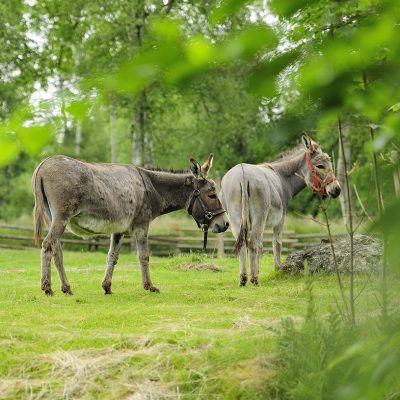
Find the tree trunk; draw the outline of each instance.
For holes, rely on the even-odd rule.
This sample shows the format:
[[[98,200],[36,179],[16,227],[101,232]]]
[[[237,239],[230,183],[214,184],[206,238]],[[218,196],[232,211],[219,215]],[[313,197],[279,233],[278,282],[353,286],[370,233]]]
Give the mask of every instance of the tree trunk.
[[[144,88],[137,98],[136,109],[132,118],[131,130],[132,144],[132,162],[137,165],[146,166],[152,163],[152,143],[151,136],[147,129],[147,123],[149,107],[146,90]],[[143,2],[141,5],[142,9],[135,14],[136,25],[135,28],[135,37],[138,48],[142,48],[143,36],[145,27],[146,19],[149,15],[145,8]]]
[[[62,143],[66,143],[67,139],[67,117],[65,109],[64,92],[64,80],[61,75],[59,75],[59,79],[57,83],[57,88],[59,96],[61,100],[60,108],[61,114],[62,123],[61,134],[61,141]]]
[[[140,166],[142,165],[141,148],[140,131],[138,128],[139,124],[140,126],[138,115],[135,111],[132,116],[131,125],[131,146],[132,164]]]
[[[77,157],[80,155],[81,145],[82,137],[81,126],[82,124],[81,119],[77,119],[76,122],[75,144],[75,150],[74,152]]]
[[[110,96],[110,138],[111,156],[111,160],[112,164],[117,162],[116,143],[116,122],[115,107],[112,96],[111,98]]]
[[[341,194],[339,197],[341,206],[342,216],[345,224],[349,225],[349,214],[350,216],[349,204],[353,204],[352,198],[348,199],[348,194],[346,190],[344,190],[346,182],[345,177],[345,172],[342,152],[339,151],[338,163],[337,168],[337,178],[342,189]],[[350,125],[348,120],[344,120],[342,123],[343,149],[344,153],[347,163],[348,169],[350,169],[352,164],[351,151],[351,144]],[[354,215],[354,211],[352,208],[351,215]],[[340,148],[340,142],[339,144],[339,150]],[[347,172],[349,173],[349,170]],[[351,198],[351,192],[350,195]]]
[[[400,170],[398,164],[398,154],[397,150],[393,150],[390,157],[391,161],[393,164],[393,177],[395,193],[396,197],[399,198],[400,196]]]

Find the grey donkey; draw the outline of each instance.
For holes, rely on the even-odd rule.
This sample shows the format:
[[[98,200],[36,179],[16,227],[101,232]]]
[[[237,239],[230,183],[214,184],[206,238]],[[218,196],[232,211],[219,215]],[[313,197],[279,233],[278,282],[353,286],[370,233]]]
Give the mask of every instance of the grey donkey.
[[[263,246],[262,239],[264,230],[266,225],[273,228],[273,248],[275,269],[281,268],[281,256],[282,234],[286,209],[290,200],[307,186],[311,187],[313,191],[323,198],[329,196],[336,198],[341,192],[340,186],[334,174],[330,157],[322,151],[320,145],[304,134],[302,140],[302,146],[278,156],[274,161],[262,163],[258,165],[244,164],[237,165],[228,171],[222,180],[220,197],[222,204],[228,213],[231,229],[236,241],[236,247],[239,254],[240,270],[240,285],[244,286],[247,281],[246,259],[248,247],[250,258],[250,280],[254,285],[258,285],[259,261]],[[247,238],[251,228],[251,238]]]
[[[101,234],[110,234],[111,238],[106,270],[102,284],[105,294],[111,294],[112,275],[117,262],[123,236],[127,234],[134,234],[136,241],[144,289],[154,292],[159,292],[150,279],[149,264],[148,232],[150,222],[160,215],[181,209],[187,209],[199,225],[206,225],[216,233],[225,231],[229,225],[227,216],[217,196],[214,182],[207,178],[214,156],[210,154],[209,158],[202,166],[194,159],[190,159],[190,172],[172,172],[146,169],[130,165],[98,163],[90,163],[59,155],[48,158],[41,162],[33,173],[32,183],[35,200],[34,214],[35,232],[35,243],[40,246],[43,221],[48,226],[49,230],[41,245],[41,288],[48,296],[53,294],[51,283],[51,261],[53,257],[60,279],[62,292],[72,294],[63,263],[63,255],[60,239],[65,229],[83,237]]]

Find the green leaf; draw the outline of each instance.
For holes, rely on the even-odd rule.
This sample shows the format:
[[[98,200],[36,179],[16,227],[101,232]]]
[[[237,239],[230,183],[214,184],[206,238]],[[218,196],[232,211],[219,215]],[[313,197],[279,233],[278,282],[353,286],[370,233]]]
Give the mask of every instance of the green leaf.
[[[232,17],[240,11],[249,1],[247,0],[222,0],[221,5],[217,8],[213,12],[210,17],[210,23],[216,24],[221,22],[228,17]]]
[[[181,35],[180,27],[177,22],[169,18],[164,18],[160,17],[158,18],[154,18],[149,21],[149,32],[158,39],[164,41],[170,41],[174,42],[178,41]]]
[[[185,53],[187,58],[189,62],[195,66],[204,66],[208,64],[213,58],[215,53],[215,49],[213,48],[212,44],[203,37],[199,36],[196,36],[187,43],[185,47]]]
[[[17,130],[17,134],[23,145],[29,153],[34,154],[38,152],[47,144],[51,141],[53,137],[52,133],[52,129],[50,125],[43,125],[41,126],[35,126],[21,127]]]
[[[182,84],[187,83],[191,79],[192,79],[202,71],[202,69],[194,65],[184,61],[175,63],[166,73],[165,76],[167,83],[174,84]]]
[[[134,62],[123,65],[119,70],[116,75],[112,75],[107,79],[105,79],[105,88],[112,91],[115,90],[127,93],[137,93],[153,80],[157,74],[158,70],[157,66],[151,62],[147,63]]]
[[[300,9],[313,4],[316,0],[270,0],[269,5],[270,9],[275,13],[283,17],[288,17],[293,14]]]
[[[249,89],[254,93],[262,96],[269,97],[274,97],[277,93],[276,80],[280,72],[289,65],[295,61],[298,56],[298,51],[291,51],[276,58],[271,61],[267,61],[262,64],[258,65],[249,79]]]
[[[79,100],[81,101],[74,101],[69,104],[65,109],[65,111],[66,111],[73,116],[78,119],[83,119],[87,113],[90,107],[90,105],[87,101],[83,100]]]
[[[277,45],[278,41],[275,34],[272,29],[266,26],[252,26],[226,39],[219,47],[216,60],[221,63],[231,62],[240,58],[247,58],[252,56],[261,50],[265,51],[267,47],[272,47]]]
[[[3,136],[3,134],[0,134],[0,166],[6,165],[16,158],[19,153],[19,147],[17,142],[9,137]]]

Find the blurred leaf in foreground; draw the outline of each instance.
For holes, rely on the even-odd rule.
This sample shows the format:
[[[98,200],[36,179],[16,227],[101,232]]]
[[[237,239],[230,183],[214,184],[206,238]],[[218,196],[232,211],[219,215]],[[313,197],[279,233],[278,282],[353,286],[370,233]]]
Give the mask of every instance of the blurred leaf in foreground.
[[[211,23],[215,24],[220,23],[227,18],[230,18],[237,14],[243,7],[250,2],[247,0],[223,0],[218,8],[215,9],[210,18]]]
[[[15,140],[13,140],[8,137],[2,133],[0,133],[0,166],[6,165],[16,158],[19,152],[19,149],[18,145]]]
[[[269,3],[271,10],[277,14],[283,17],[288,17],[293,14],[300,9],[310,5],[316,1],[314,0],[311,1],[309,0],[272,0]]]
[[[277,78],[282,71],[292,63],[295,61],[298,56],[298,51],[292,51],[277,57],[271,61],[267,61],[258,65],[249,79],[249,87],[252,92],[262,96],[271,97],[275,96],[277,93]]]
[[[90,107],[90,105],[87,101],[83,100],[78,100],[80,101],[73,101],[67,106],[65,110],[70,114],[75,117],[75,118],[80,119],[84,118],[88,111]]]
[[[52,132],[52,128],[49,124],[30,126],[22,127],[16,132],[23,145],[26,150],[31,154],[35,154],[51,141],[53,137]]]
[[[28,107],[22,104],[7,120],[0,124],[0,166],[5,165],[11,162],[17,157],[19,153],[25,150],[31,154],[36,154],[54,138],[52,125],[43,121],[34,121],[34,112]]]

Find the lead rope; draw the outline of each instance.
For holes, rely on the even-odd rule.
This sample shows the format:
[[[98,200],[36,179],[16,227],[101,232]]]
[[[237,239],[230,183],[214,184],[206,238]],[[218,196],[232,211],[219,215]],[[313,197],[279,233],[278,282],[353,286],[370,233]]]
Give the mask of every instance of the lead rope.
[[[204,217],[207,221],[211,221],[213,217],[222,213],[226,211],[222,209],[214,212],[208,210],[200,196],[200,191],[197,189],[195,189],[190,200],[189,205],[187,212],[192,216],[192,209],[194,204],[197,199],[202,207],[204,213]],[[205,252],[207,249],[208,227],[209,228],[208,223],[200,224],[195,218],[196,224],[197,222],[198,227],[202,229],[204,234],[203,241],[203,247],[202,251]]]
[[[204,236],[203,243],[203,250],[201,251],[206,252],[207,248],[207,243],[208,229],[208,225],[204,224],[203,227]]]

